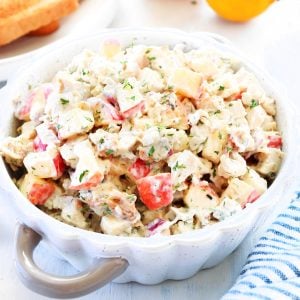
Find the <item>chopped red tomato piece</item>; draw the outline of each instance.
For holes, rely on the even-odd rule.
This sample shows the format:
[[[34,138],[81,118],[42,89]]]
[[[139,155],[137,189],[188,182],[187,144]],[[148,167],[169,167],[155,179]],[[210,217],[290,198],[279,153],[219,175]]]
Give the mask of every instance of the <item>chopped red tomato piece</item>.
[[[282,146],[282,138],[279,136],[268,136],[269,142],[267,145],[268,147],[273,148],[281,148]]]
[[[28,194],[28,199],[35,205],[43,205],[55,191],[55,186],[53,183],[49,182],[44,182],[46,183],[33,183],[30,190]]]
[[[40,152],[45,151],[48,145],[42,143],[41,139],[37,136],[36,137],[33,142],[33,148],[35,152]]]
[[[141,200],[149,209],[154,210],[164,207],[170,204],[173,200],[173,193],[172,188],[171,173],[162,173],[155,175],[146,177],[139,179],[137,183],[137,187]]]
[[[102,181],[103,177],[104,176],[99,173],[96,173],[85,182],[81,184],[74,186],[70,186],[69,189],[74,190],[87,190],[92,188],[96,186]]]
[[[123,117],[127,118],[135,116],[138,112],[142,111],[144,108],[145,107],[144,102],[141,102],[139,103],[135,106],[122,113]]]
[[[140,159],[137,159],[129,168],[130,173],[132,174],[135,179],[139,179],[144,177],[148,175],[149,174],[151,169],[149,164],[148,164],[144,161]]]
[[[57,173],[57,177],[60,177],[64,172],[65,168],[65,164],[60,154],[58,153],[54,159],[53,158],[53,162],[55,166]]]

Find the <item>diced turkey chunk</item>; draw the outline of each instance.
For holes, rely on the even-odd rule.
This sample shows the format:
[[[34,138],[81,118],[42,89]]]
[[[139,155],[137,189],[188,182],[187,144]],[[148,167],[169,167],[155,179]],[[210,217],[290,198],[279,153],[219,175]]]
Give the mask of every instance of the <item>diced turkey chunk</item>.
[[[220,200],[217,194],[216,193],[206,181],[202,181],[198,184],[192,184],[189,188],[184,197],[184,202],[189,208],[204,209],[211,209],[215,207],[219,204]]]
[[[202,178],[202,175],[210,173],[212,165],[210,162],[202,158],[198,157],[189,150],[184,150],[184,151],[172,155],[168,160],[168,164],[171,169],[172,178],[174,186],[180,185],[191,175],[192,175],[198,178]]]
[[[264,193],[267,189],[267,181],[262,177],[254,170],[250,168],[248,168],[248,170],[245,175],[242,176],[241,179],[248,184],[255,188],[255,189],[260,195]]]
[[[197,73],[188,69],[189,68],[178,68],[176,69],[175,69],[171,76],[169,81],[169,85],[173,86],[174,90],[179,94],[190,98],[197,99],[200,97],[201,89],[202,77],[200,73]]]
[[[78,134],[82,134],[88,132],[93,128],[94,124],[94,120],[93,113],[89,111],[80,109],[81,108],[76,108],[69,110],[60,114],[57,127],[58,127],[59,138],[62,139],[66,139]]]
[[[56,147],[51,147],[49,146],[46,151],[34,152],[28,153],[24,160],[24,165],[26,168],[28,173],[30,173],[41,178],[53,178],[55,179],[62,175],[64,167],[64,164],[60,155]]]
[[[108,162],[97,158],[94,153],[93,147],[88,139],[78,143],[74,146],[74,153],[78,158],[78,162],[76,166],[75,172],[71,174],[71,184],[70,189],[78,190],[85,189],[89,189],[98,185],[103,179],[105,174],[108,172],[109,166]]]
[[[223,154],[220,159],[220,163],[217,169],[217,174],[220,176],[227,178],[234,177],[238,177],[244,175],[247,171],[247,165],[245,160],[239,153],[235,152],[230,152],[232,153]]]
[[[103,232],[103,233],[111,235],[116,235],[116,236],[129,234],[131,230],[132,226],[130,222],[125,220],[119,219],[111,215],[107,216],[103,216],[101,219],[101,221],[100,225]]]
[[[39,138],[44,145],[58,145],[60,142],[58,138],[53,129],[50,128],[48,124],[44,123],[42,123],[36,127],[37,134]]]
[[[44,84],[27,93],[24,97],[20,97],[15,100],[16,107],[15,111],[15,115],[18,119],[27,121],[32,120],[37,121],[43,114],[47,99],[53,88],[52,84]]]
[[[283,154],[281,150],[276,148],[264,148],[257,156],[257,157],[259,161],[258,165],[253,168],[258,172],[263,175],[268,175],[272,177],[272,176],[278,172],[283,156]]]
[[[213,213],[213,217],[221,221],[233,215],[242,210],[241,205],[236,201],[229,198],[225,197],[219,205],[215,208]]]
[[[51,209],[60,209],[61,211],[61,216],[63,220],[72,225],[82,228],[87,228],[87,223],[85,218],[82,213],[81,209],[82,207],[82,203],[77,199],[71,196],[63,196],[59,195],[50,200],[45,203],[45,206]],[[47,203],[50,202],[52,203]]]
[[[221,200],[222,199],[226,197],[233,199],[239,202],[243,208],[247,203],[249,203],[254,202],[259,196],[259,194],[254,187],[244,181],[237,178],[231,178],[233,179],[229,180],[229,184],[225,191],[222,194]]]
[[[33,141],[22,135],[21,135],[17,137],[8,137],[4,139],[0,146],[0,153],[4,158],[7,163],[11,164],[12,167],[20,167],[23,165],[23,161],[26,155],[32,151],[33,151]]]
[[[131,77],[125,80],[124,80],[123,84],[119,84],[117,90],[117,101],[119,105],[121,113],[124,113],[129,110],[136,106],[141,102],[143,101],[143,97],[139,90],[138,82],[137,81],[134,77]]]
[[[261,105],[256,105],[258,106],[254,107],[248,111],[247,115],[247,119],[249,126],[250,129],[256,129],[263,126],[264,123],[267,117],[267,113],[266,112]]]
[[[141,90],[144,92],[150,91],[159,92],[164,88],[164,83],[162,78],[160,74],[157,72],[147,67],[141,70],[139,79],[141,82]]]
[[[75,154],[74,149],[75,145],[80,142],[87,139],[87,136],[83,136],[85,135],[69,139],[60,147],[59,146],[59,151],[66,164],[72,168],[75,169],[78,162],[78,156]]]

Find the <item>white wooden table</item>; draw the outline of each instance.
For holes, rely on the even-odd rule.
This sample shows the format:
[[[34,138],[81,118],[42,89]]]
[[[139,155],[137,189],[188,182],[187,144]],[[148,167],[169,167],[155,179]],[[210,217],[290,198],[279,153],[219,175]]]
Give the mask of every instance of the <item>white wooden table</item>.
[[[114,21],[111,27],[122,27],[126,26],[137,27],[141,26],[168,27],[174,27],[189,31],[212,31],[223,35],[229,39],[255,62],[264,67],[287,88],[288,94],[297,105],[298,99],[300,60],[298,56],[300,52],[300,0],[283,0],[275,4],[264,14],[251,22],[243,24],[234,24],[223,21],[216,17],[203,0],[198,0],[198,5],[192,5],[190,0],[119,0],[119,8]],[[202,271],[190,279],[183,281],[168,281],[155,286],[144,286],[134,283],[118,285],[110,284],[100,290],[79,299],[103,299],[107,300],[140,299],[146,300],[161,299],[165,300],[172,299],[206,299],[210,300],[219,299],[230,287],[236,279],[249,251],[265,227],[290,200],[295,184],[291,183],[286,189],[288,194],[274,210],[264,226],[259,231],[251,233],[239,248],[219,265],[212,269]],[[37,295],[26,289],[20,282],[16,276],[13,264],[13,240],[16,217],[9,207],[10,199],[3,194],[0,194],[0,300],[34,300],[47,298]],[[50,272],[63,275],[71,274],[76,271],[67,263],[53,256],[44,247],[36,250],[36,258],[42,267]],[[1,107],[0,112],[5,110]]]

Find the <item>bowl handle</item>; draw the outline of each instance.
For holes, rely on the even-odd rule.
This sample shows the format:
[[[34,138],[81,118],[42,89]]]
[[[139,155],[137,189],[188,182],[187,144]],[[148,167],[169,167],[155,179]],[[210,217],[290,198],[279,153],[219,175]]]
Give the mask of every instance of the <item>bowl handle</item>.
[[[30,228],[24,225],[19,225],[17,230],[15,246],[15,263],[18,275],[23,283],[30,289],[42,295],[54,298],[71,298],[85,295],[102,287],[123,273],[128,268],[128,261],[122,258],[113,258],[97,259],[92,267],[76,275],[65,277],[67,276],[57,276],[46,273],[37,266],[33,259],[33,251],[43,237]]]

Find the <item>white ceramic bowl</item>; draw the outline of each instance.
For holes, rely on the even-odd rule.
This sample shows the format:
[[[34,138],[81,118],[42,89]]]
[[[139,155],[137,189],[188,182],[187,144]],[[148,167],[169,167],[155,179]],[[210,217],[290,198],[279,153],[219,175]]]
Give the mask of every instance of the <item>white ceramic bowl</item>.
[[[156,284],[168,279],[184,279],[193,275],[201,269],[212,267],[219,263],[239,245],[252,228],[258,226],[263,217],[282,196],[285,184],[291,178],[292,158],[295,151],[295,129],[292,125],[295,117],[288,100],[282,93],[277,91],[277,85],[263,72],[255,67],[244,58],[228,43],[221,37],[207,33],[191,34],[175,30],[165,29],[144,29],[142,30],[110,30],[88,37],[62,43],[60,47],[31,62],[29,66],[20,71],[16,79],[8,83],[7,87],[1,92],[2,107],[0,138],[13,133],[13,108],[11,99],[17,94],[27,89],[27,84],[49,80],[54,73],[66,65],[72,57],[80,52],[85,48],[98,49],[101,42],[106,39],[117,39],[124,45],[129,45],[134,37],[137,43],[153,45],[186,43],[190,48],[216,48],[227,53],[231,53],[240,58],[246,68],[256,75],[266,91],[277,100],[277,121],[282,132],[285,156],[280,170],[275,180],[269,189],[254,203],[239,213],[219,223],[194,231],[172,236],[154,236],[147,238],[110,236],[75,228],[60,222],[47,215],[26,200],[11,180],[2,159],[0,159],[0,165],[1,187],[11,195],[10,200],[16,209],[20,222],[42,235],[44,240],[56,248],[70,262],[80,270],[84,270],[91,265],[95,258],[103,258],[120,257],[125,259],[118,261],[119,271],[113,275],[119,275],[126,267],[126,260],[129,266],[124,273],[113,281],[121,283],[135,281],[144,284]],[[23,265],[19,269],[22,279],[28,283],[30,276],[32,288],[41,293],[53,296],[53,291],[45,291],[34,286],[38,276],[28,275],[28,267]],[[71,296],[66,292],[62,292],[56,296]],[[82,294],[92,289],[81,291],[76,291]],[[25,235],[21,232],[19,236],[19,240]],[[17,247],[27,247],[18,243]]]

